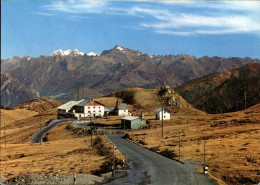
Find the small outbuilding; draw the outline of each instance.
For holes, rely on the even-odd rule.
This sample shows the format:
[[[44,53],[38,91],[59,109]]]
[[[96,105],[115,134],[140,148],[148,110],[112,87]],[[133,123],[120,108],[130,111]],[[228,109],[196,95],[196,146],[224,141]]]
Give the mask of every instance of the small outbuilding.
[[[162,120],[162,116],[163,118],[163,120],[170,120],[171,116],[170,111],[167,109],[160,107],[155,110],[156,115],[156,119],[158,120]]]
[[[130,116],[125,116],[127,117],[123,117],[121,120],[121,128],[130,129],[135,128],[137,128],[141,127],[141,126],[146,124],[146,120],[143,119],[138,117]]]
[[[117,103],[117,104],[114,110],[116,115],[119,116],[128,116],[128,105],[125,103]]]

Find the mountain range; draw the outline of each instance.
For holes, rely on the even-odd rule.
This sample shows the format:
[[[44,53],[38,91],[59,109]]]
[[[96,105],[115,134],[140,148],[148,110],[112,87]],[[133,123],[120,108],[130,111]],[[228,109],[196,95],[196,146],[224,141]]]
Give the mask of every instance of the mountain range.
[[[249,63],[260,63],[259,59],[232,57],[228,58],[216,57],[208,57],[206,56],[199,58],[189,55],[182,54],[176,55],[149,55],[143,52],[122,47],[116,45],[113,49],[103,51],[101,54],[87,54],[74,50],[61,51],[59,50],[50,56],[28,57],[15,57],[4,60],[1,60],[1,75],[8,76],[1,79],[1,104],[7,106],[13,106],[24,102],[28,97],[32,98],[42,96],[52,97],[63,102],[68,100],[77,98],[77,89],[81,89],[81,96],[92,98],[129,87],[155,88],[164,85],[168,85],[172,87],[177,87],[193,79],[216,72],[228,71],[240,67]],[[13,87],[21,87],[18,89]]]

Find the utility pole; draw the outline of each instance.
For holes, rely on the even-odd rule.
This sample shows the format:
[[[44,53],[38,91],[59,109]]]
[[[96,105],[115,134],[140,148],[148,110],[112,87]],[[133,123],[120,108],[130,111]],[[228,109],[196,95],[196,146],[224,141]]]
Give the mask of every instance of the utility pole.
[[[206,163],[206,131],[205,129],[204,136],[204,155],[203,153],[204,157],[203,162],[204,171],[205,171]]]
[[[41,125],[42,127],[41,118],[41,113],[39,111],[40,124],[40,132],[41,130]],[[40,140],[40,146],[42,142],[42,137]]]
[[[127,157],[126,150],[127,152],[127,148],[126,144],[127,146],[127,141],[125,139],[125,167],[124,165],[125,169],[124,168],[126,174],[126,169]],[[125,119],[124,122],[124,131],[126,129],[125,124]]]
[[[90,114],[90,123],[91,127],[90,125],[91,135],[91,146],[93,146],[92,143],[93,145],[92,140],[92,128],[91,115],[91,111]]]
[[[113,138],[113,159],[112,172],[112,177],[116,176],[115,175],[115,143]]]
[[[245,98],[245,108],[246,110],[246,105],[247,107],[246,102],[246,90],[244,94]]]
[[[4,124],[4,131],[5,143],[5,149],[6,147],[6,131],[5,122],[3,122]]]
[[[77,82],[77,101],[79,101],[79,82]]]
[[[83,96],[82,94],[84,100],[85,98],[85,83],[83,83],[83,89],[82,87],[83,92]]]
[[[179,132],[179,160],[180,162],[181,152],[181,132]]]
[[[164,109],[162,105],[162,116],[161,129],[162,127],[161,131],[162,139],[163,137],[163,123],[164,119],[163,121],[164,113]]]

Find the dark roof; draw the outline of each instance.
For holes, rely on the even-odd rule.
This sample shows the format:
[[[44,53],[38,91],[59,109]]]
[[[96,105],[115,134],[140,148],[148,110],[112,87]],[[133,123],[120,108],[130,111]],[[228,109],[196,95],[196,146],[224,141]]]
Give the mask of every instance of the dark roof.
[[[119,110],[127,110],[128,108],[127,104],[125,103],[121,103],[117,105],[116,109]]]

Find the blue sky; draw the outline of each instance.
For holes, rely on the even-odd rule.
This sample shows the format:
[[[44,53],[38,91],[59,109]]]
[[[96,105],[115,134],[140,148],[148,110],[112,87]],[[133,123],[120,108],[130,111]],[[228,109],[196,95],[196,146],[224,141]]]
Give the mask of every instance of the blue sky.
[[[2,6],[1,19],[1,58],[4,59],[16,56],[22,57],[27,56],[37,57],[41,55],[49,55],[54,51],[58,49],[77,49],[85,53],[94,52],[100,53],[104,50],[110,49],[117,45],[146,52],[151,55],[156,54],[189,54],[197,57],[206,56],[214,56],[229,57],[233,56],[244,57],[260,58],[260,1],[254,1],[159,1],[113,1],[109,0],[99,1],[78,0],[58,1],[36,0],[7,0],[1,2]]]

